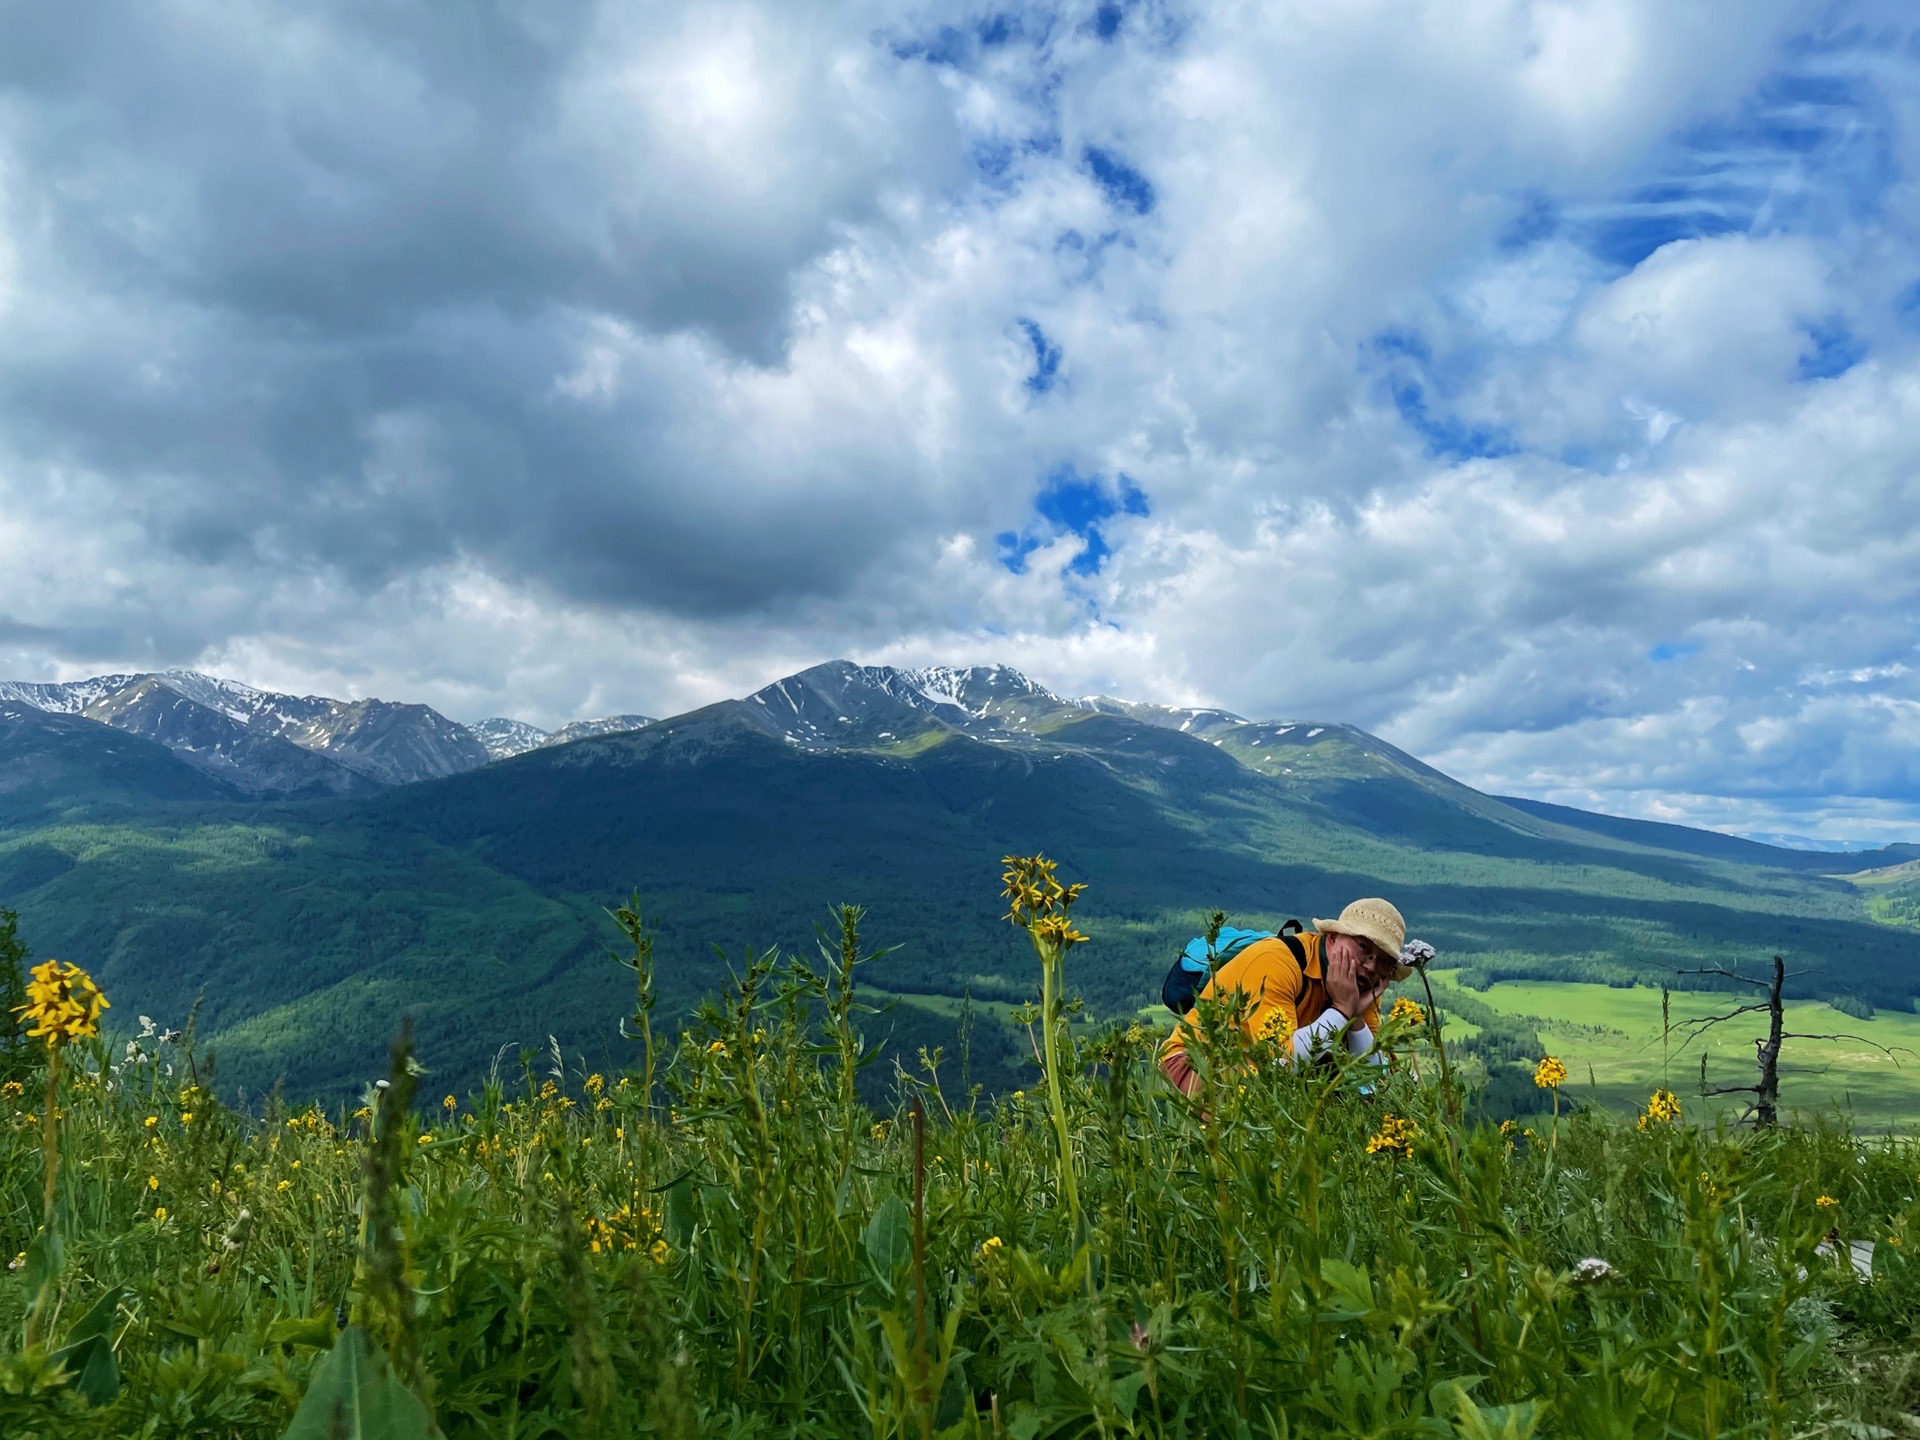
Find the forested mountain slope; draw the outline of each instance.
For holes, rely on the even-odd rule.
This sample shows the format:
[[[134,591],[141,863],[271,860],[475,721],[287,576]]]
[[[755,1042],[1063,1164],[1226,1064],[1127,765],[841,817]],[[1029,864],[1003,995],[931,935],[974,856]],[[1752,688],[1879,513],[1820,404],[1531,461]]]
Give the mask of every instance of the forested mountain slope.
[[[865,975],[896,994],[1018,1001],[1034,988],[1032,960],[1000,917],[996,862],[1006,852],[1044,850],[1093,887],[1083,908],[1094,943],[1074,954],[1072,980],[1099,1015],[1150,1006],[1171,953],[1217,905],[1240,924],[1330,914],[1360,893],[1388,894],[1468,978],[1504,975],[1629,981],[1700,961],[1752,962],[1778,951],[1829,970],[1804,984],[1904,1007],[1920,989],[1915,933],[1875,922],[1854,885],[1816,873],[1650,844],[1479,794],[1358,730],[1324,723],[1261,724],[1204,712],[1066,702],[988,696],[954,682],[934,704],[913,703],[838,671],[788,680],[786,713],[749,696],[625,733],[540,748],[460,774],[356,798],[241,805],[156,745],[138,752],[165,780],[136,808],[104,759],[95,764],[99,802],[23,809],[0,834],[0,903],[17,908],[32,947],[94,968],[123,1012],[178,1023],[197,998],[229,1083],[333,1087],[370,1074],[398,1014],[415,1014],[430,1065],[462,1080],[479,1074],[503,1045],[561,1043],[603,1055],[629,999],[605,909],[634,891],[659,930],[664,1012],[689,1004],[750,946],[809,947],[830,902],[866,904],[871,942],[902,947]],[[902,1010],[903,1034],[952,1043],[946,998],[925,1011]],[[0,775],[28,772],[0,752]]]

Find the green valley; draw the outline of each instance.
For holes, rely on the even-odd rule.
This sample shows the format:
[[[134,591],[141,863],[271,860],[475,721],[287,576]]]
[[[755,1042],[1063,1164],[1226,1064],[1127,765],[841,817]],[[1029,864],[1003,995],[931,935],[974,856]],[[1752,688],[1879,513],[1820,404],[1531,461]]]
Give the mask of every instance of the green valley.
[[[33,951],[86,964],[116,998],[114,1020],[180,1025],[194,1008],[227,1090],[340,1093],[372,1074],[399,1014],[414,1015],[428,1062],[451,1083],[474,1083],[500,1055],[556,1042],[599,1063],[618,1063],[614,1020],[631,1005],[606,909],[634,894],[658,935],[662,1013],[683,1014],[755,948],[810,952],[830,903],[865,905],[869,940],[892,951],[868,968],[866,982],[891,994],[901,1044],[957,1046],[956,1007],[967,998],[989,1010],[1032,997],[1031,969],[996,900],[998,857],[1044,850],[1093,887],[1080,913],[1095,942],[1076,955],[1070,980],[1095,1016],[1128,1016],[1152,1005],[1171,956],[1216,907],[1244,926],[1332,914],[1357,894],[1387,894],[1468,986],[1530,981],[1657,984],[1679,966],[1756,963],[1777,951],[1807,966],[1844,953],[1849,968],[1807,977],[1797,992],[1908,1012],[1920,990],[1920,935],[1876,916],[1871,892],[1810,867],[1801,851],[1484,796],[1351,727],[1257,724],[1212,712],[1121,713],[1021,695],[981,734],[893,701],[854,667],[825,667],[764,691],[821,703],[776,720],[744,701],[359,797],[244,804],[187,790],[159,746],[139,756],[169,788],[142,799],[129,781],[123,734],[88,791],[83,761],[63,751],[65,802],[42,791],[0,829],[0,905],[16,908]],[[982,1022],[983,1082],[1016,1086],[1023,1040]],[[1912,857],[1888,851],[1862,861],[1883,867]],[[1518,1039],[1492,1058],[1517,1064]]]

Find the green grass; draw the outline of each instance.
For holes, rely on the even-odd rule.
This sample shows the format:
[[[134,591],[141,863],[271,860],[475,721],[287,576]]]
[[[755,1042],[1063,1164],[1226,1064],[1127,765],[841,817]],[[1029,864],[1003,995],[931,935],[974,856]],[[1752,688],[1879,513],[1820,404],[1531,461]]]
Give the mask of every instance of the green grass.
[[[1721,1014],[1753,997],[1674,990],[1669,998],[1673,1030],[1663,1048],[1660,991],[1655,988],[1506,980],[1472,997],[1517,1020],[1538,1019],[1544,1048],[1565,1061],[1572,1073],[1566,1093],[1624,1113],[1642,1107],[1653,1088],[1666,1084],[1692,1106],[1699,1086],[1701,1054],[1706,1055],[1708,1087],[1750,1084],[1755,1077],[1754,1042],[1768,1028],[1765,1012],[1740,1017],[1689,1043],[1680,1028],[1686,1021]],[[1815,1034],[1852,1033],[1896,1051],[1892,1059],[1869,1045],[1850,1040],[1787,1040],[1782,1051],[1782,1105],[1800,1111],[1843,1110],[1864,1130],[1920,1127],[1920,1015],[1883,1010],[1864,1021],[1815,1001],[1789,1001],[1786,1010],[1788,1031]],[[1747,1097],[1729,1096],[1704,1104],[1705,1111],[1739,1113]]]
[[[0,1091],[0,1248],[34,1256],[0,1278],[0,1431],[11,1440],[269,1440],[335,1433],[316,1415],[365,1335],[377,1355],[360,1384],[390,1415],[365,1440],[423,1440],[390,1416],[429,1407],[445,1440],[623,1440],[638,1436],[1197,1440],[1215,1436],[1699,1436],[1899,1433],[1920,1409],[1909,1345],[1920,1316],[1920,1155],[1911,1142],[1866,1142],[1831,1124],[1750,1135],[1577,1116],[1536,1142],[1456,1119],[1420,1033],[1389,1028],[1394,1066],[1291,1069],[1266,1052],[1199,1051],[1207,1088],[1193,1107],[1158,1081],[1145,1026],[1064,1035],[1056,1130],[1044,1081],[998,1103],[922,1075],[878,1115],[854,1098],[857,996],[837,977],[761,963],[665,1046],[656,1105],[642,1079],[528,1065],[464,1099],[413,1089],[412,1067],[395,1058],[391,1087],[354,1112],[275,1108],[256,1121],[187,1086],[197,1058],[184,1044],[151,1039],[132,1055],[100,1042],[71,1051],[61,1092],[60,1262],[39,1232],[43,1051],[8,1056],[19,1082]],[[1875,1247],[1866,1278],[1819,1244],[1833,1227]],[[17,1339],[31,1311],[71,1361]],[[1076,1174],[1083,1226],[1064,1204],[1066,1165]],[[925,1102],[924,1150],[906,1100]]]

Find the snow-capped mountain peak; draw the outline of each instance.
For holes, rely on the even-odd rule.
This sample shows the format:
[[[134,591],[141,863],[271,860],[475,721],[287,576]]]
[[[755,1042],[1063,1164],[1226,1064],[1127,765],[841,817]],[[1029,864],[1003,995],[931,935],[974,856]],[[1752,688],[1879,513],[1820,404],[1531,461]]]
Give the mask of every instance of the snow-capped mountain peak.
[[[467,727],[480,741],[493,759],[504,759],[531,751],[551,742],[551,733],[525,722],[505,717],[491,717],[471,724]]]
[[[936,705],[951,705],[977,718],[984,718],[998,702],[1029,700],[1054,705],[1068,703],[1018,670],[997,665],[955,667],[939,666],[893,671],[905,684]]]

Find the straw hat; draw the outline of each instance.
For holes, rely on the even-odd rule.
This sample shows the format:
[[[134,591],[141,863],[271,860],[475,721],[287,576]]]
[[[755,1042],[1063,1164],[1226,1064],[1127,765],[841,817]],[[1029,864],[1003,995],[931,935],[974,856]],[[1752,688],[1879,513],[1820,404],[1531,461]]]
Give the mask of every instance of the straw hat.
[[[1314,919],[1315,928],[1322,934],[1345,934],[1368,941],[1395,961],[1395,979],[1406,979],[1412,968],[1398,963],[1405,942],[1406,924],[1401,912],[1392,904],[1382,898],[1363,898],[1346,905],[1337,920]]]

